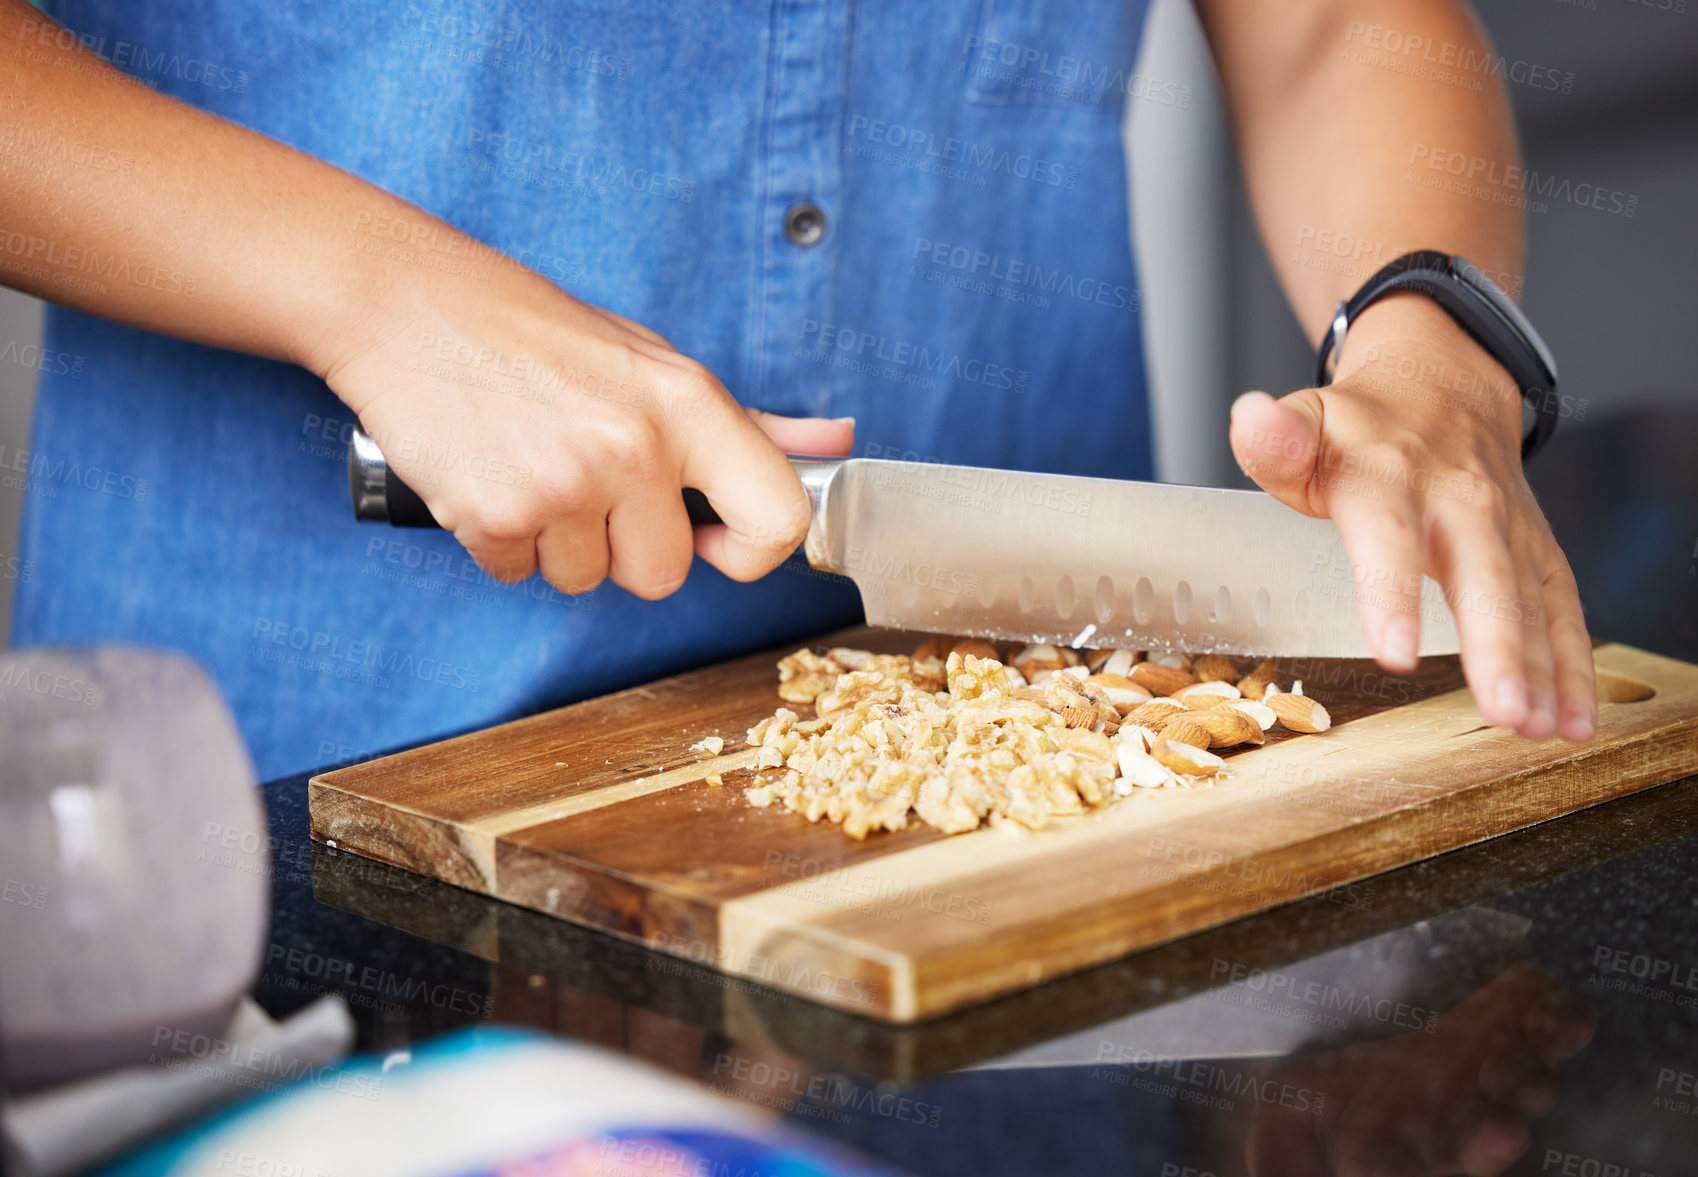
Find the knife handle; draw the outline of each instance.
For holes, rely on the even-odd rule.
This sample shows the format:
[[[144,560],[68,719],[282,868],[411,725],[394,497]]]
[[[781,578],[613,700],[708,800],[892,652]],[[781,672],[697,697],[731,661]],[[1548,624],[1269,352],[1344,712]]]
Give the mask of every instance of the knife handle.
[[[394,527],[441,528],[421,497],[392,471],[378,446],[360,427],[354,426],[348,457],[350,492],[355,518],[360,521],[387,522]],[[692,527],[720,523],[720,519],[705,495],[695,488],[683,488],[682,497]]]

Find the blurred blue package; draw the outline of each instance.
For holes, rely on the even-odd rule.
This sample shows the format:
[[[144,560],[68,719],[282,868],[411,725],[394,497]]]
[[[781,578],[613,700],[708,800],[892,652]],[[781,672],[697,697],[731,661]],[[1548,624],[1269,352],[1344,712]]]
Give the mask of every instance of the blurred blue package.
[[[458,1030],[415,1051],[361,1057],[338,1069],[337,1080],[302,1083],[201,1122],[96,1172],[102,1177],[736,1177],[893,1177],[897,1174],[788,1126],[775,1117],[602,1049],[510,1027]]]

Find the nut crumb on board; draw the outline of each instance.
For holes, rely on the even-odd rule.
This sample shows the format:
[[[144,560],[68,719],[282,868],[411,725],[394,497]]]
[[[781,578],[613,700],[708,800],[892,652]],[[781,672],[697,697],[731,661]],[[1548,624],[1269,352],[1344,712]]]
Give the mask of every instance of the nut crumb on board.
[[[719,756],[724,747],[724,741],[722,737],[716,736],[707,736],[693,744],[689,750],[693,752],[702,753],[709,757]]]
[[[1209,788],[1227,767],[1213,749],[1261,743],[1274,723],[1297,732],[1324,732],[1331,724],[1324,707],[1297,691],[1281,692],[1270,660],[1243,674],[1225,657],[1072,650],[1041,644],[999,648],[979,639],[932,639],[909,657],[842,648],[798,651],[780,660],[778,693],[783,702],[814,706],[818,718],[806,720],[786,706],[748,730],[747,743],[758,750],[755,781],[743,794],[757,808],[779,804],[810,819],[838,822],[852,838],[906,827],[912,815],[944,833],[968,832],[985,824],[1018,834],[1041,829],[1054,817],[1083,814],[1150,787]],[[715,736],[691,749],[718,755]]]

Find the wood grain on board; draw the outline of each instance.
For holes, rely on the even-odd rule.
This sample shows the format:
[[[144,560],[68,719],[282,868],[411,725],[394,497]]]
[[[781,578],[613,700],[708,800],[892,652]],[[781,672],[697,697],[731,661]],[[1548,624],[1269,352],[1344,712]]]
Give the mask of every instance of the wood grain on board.
[[[900,1023],[920,1020],[1698,770],[1698,667],[1618,645],[1596,650],[1599,669],[1615,673],[1606,695],[1650,697],[1602,704],[1599,736],[1587,746],[1533,742],[1481,725],[1454,658],[1428,659],[1415,679],[1390,679],[1367,662],[1309,661],[1284,665],[1335,717],[1332,731],[1231,750],[1230,776],[1212,790],[1141,790],[1123,803],[1019,839],[991,830],[947,838],[921,826],[856,842],[832,825],[746,804],[744,730],[777,707],[775,653],[764,653],[313,778],[309,788],[313,838],[856,1013]],[[817,642],[904,650],[914,639],[857,629]],[[726,738],[726,755],[700,760],[688,746],[707,734]],[[721,789],[703,778],[725,773]]]

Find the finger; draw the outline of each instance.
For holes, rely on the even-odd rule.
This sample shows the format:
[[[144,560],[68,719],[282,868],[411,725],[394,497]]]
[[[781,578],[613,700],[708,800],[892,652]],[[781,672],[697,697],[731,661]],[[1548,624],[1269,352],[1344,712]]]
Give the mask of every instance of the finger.
[[[1597,1013],[1568,993],[1561,993],[1528,1009],[1523,1020],[1523,1030],[1529,1044],[1546,1067],[1554,1067],[1578,1053],[1590,1042],[1598,1026]]]
[[[1554,663],[1539,571],[1525,554],[1519,554],[1521,622],[1524,628],[1523,659],[1528,691],[1528,717],[1518,730],[1526,739],[1544,740],[1556,734],[1557,700]]]
[[[683,585],[692,565],[693,543],[691,528],[678,487],[667,480],[646,482],[630,490],[617,501],[608,517],[607,534],[611,554],[607,573],[613,581],[640,598],[653,601],[669,595]]]
[[[1327,513],[1339,531],[1352,564],[1351,577],[1363,623],[1379,663],[1392,673],[1410,673],[1418,663],[1421,592],[1426,556],[1422,500],[1408,478],[1397,476],[1403,462],[1389,459],[1369,468],[1385,470],[1387,478],[1369,483],[1330,483],[1323,491]]]
[[[453,534],[480,568],[500,583],[509,584],[524,580],[538,570],[536,539],[538,529],[530,512],[519,502],[475,505],[466,509],[463,522],[456,510],[430,496],[425,502],[441,525]]]
[[[1321,399],[1315,390],[1300,390],[1276,401],[1265,392],[1255,391],[1245,393],[1232,404],[1229,440],[1236,460],[1242,470],[1267,492],[1299,511],[1311,515],[1323,514],[1311,484],[1317,469],[1323,412]]]
[[[1479,515],[1452,515],[1437,522],[1431,535],[1435,574],[1453,611],[1461,643],[1463,672],[1483,718],[1492,726],[1519,727],[1528,715],[1527,689],[1523,661],[1524,626],[1513,617],[1519,590],[1516,572],[1507,546],[1489,521]]]
[[[1558,705],[1558,731],[1564,738],[1577,742],[1589,741],[1597,731],[1598,708],[1594,658],[1574,576],[1568,563],[1551,539],[1552,560],[1542,582],[1550,645],[1552,650]]]
[[[1496,1177],[1525,1152],[1532,1141],[1526,1122],[1519,1119],[1497,1115],[1488,1115],[1463,1136],[1457,1159],[1462,1171],[1470,1177]]]
[[[1556,1093],[1555,1077],[1536,1055],[1522,1036],[1516,1035],[1482,1060],[1477,1081],[1481,1092],[1489,1102],[1512,1108],[1522,1114],[1531,1116],[1542,1115],[1549,1107],[1542,1102],[1547,1097],[1553,1101]],[[1523,1100],[1534,1106],[1523,1106]]]
[[[721,404],[708,404],[690,434],[683,472],[684,484],[701,490],[724,523],[695,529],[694,551],[735,581],[757,580],[782,562],[806,535],[811,514],[809,501],[798,477],[778,447],[720,389]]]
[[[828,457],[847,457],[853,449],[855,421],[853,417],[832,419],[785,417],[750,408],[744,410],[755,424],[784,453]]]
[[[607,509],[582,509],[550,513],[535,543],[540,571],[548,582],[569,595],[578,595],[591,591],[607,578],[610,562]]]

